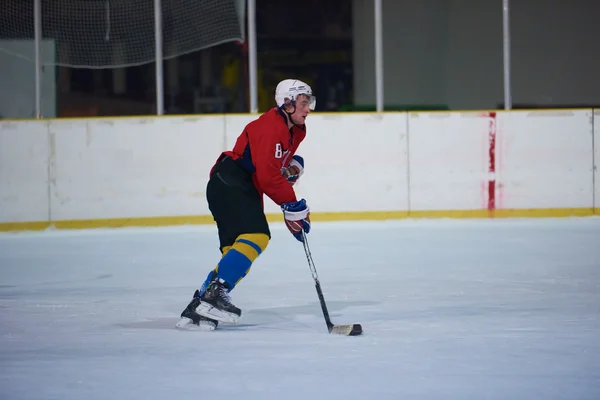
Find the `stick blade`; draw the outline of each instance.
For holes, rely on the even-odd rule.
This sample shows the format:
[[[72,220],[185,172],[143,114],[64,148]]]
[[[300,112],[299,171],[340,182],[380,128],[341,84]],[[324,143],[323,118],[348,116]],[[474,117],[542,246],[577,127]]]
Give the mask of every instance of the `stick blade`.
[[[362,326],[359,324],[354,324],[352,325],[333,325],[330,331],[330,333],[348,336],[357,336],[362,334]]]

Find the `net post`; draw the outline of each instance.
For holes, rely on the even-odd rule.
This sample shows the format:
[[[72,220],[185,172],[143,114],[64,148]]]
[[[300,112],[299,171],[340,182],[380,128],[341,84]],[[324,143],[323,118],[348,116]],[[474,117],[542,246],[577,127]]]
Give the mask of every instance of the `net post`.
[[[35,63],[35,118],[42,118],[42,73],[43,69],[41,52],[42,32],[42,27],[41,0],[34,0],[34,41]]]
[[[504,106],[505,110],[510,110],[512,107],[511,88],[510,67],[510,34],[509,11],[509,0],[503,0],[503,48],[504,70]]]
[[[376,108],[377,112],[382,112],[384,109],[384,93],[383,76],[384,72],[383,65],[383,46],[382,23],[382,0],[374,0],[374,13],[375,45],[375,73],[376,95]]]
[[[155,33],[155,74],[156,96],[156,115],[164,115],[164,85],[163,62],[163,38],[162,21],[161,0],[154,0]]]
[[[256,4],[255,0],[248,0],[248,13],[247,17],[248,21],[248,51],[249,79],[250,101],[250,112],[256,114],[258,111],[257,62],[257,56],[256,11]]]

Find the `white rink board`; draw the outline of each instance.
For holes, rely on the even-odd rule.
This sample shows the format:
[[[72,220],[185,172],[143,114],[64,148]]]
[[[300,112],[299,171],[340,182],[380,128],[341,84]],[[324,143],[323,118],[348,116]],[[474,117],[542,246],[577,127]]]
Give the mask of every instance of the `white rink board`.
[[[593,124],[594,128],[594,190],[594,208],[599,209],[600,207],[600,149],[599,151],[600,143],[600,110],[594,110]]]
[[[222,148],[223,117],[205,117],[201,118],[167,118],[129,119],[86,121],[55,121],[49,133],[55,137],[56,149],[55,183],[51,185],[51,207],[54,220],[92,219],[157,216],[202,215],[209,213],[205,198],[205,191],[209,170]]]
[[[497,173],[498,183],[496,209],[509,209],[535,207],[540,208],[593,208],[593,158],[592,111],[557,110],[555,111],[516,111],[502,115],[503,124],[498,127],[497,154]]]
[[[246,125],[250,122],[258,118],[260,115],[232,115],[225,118],[224,127],[224,132],[223,145],[224,149],[229,150],[233,148],[239,135],[243,132]],[[217,159],[218,154],[213,158]]]
[[[221,151],[231,148],[247,122],[258,115],[216,115],[210,116],[80,119],[29,121],[8,121],[0,123],[0,223],[102,219],[209,215],[205,194],[208,173]],[[309,117],[307,137],[297,152],[306,160],[305,174],[296,186],[297,196],[306,198],[314,213],[339,212],[458,210],[479,210],[487,208],[489,175],[490,119],[488,112],[453,113],[441,112],[419,113],[315,113]],[[600,122],[592,129],[592,110],[568,110],[559,112],[535,111],[496,112],[496,209],[591,208],[599,205],[600,174],[594,173],[593,156],[599,161]],[[279,213],[279,207],[265,197],[266,212]]]
[[[408,210],[407,142],[406,113],[393,113],[382,115],[363,113],[355,114],[328,114],[311,116],[305,141],[301,145],[297,153],[305,158],[305,173],[297,185],[297,197],[305,197],[313,210],[321,212],[372,211]]]
[[[27,222],[48,221],[49,216],[48,197],[48,161],[49,147],[46,122],[31,121],[15,122],[0,122],[0,222]]]
[[[486,208],[487,200],[489,129],[490,117],[485,113],[480,112],[466,113],[409,113],[409,150],[411,210],[468,210]]]

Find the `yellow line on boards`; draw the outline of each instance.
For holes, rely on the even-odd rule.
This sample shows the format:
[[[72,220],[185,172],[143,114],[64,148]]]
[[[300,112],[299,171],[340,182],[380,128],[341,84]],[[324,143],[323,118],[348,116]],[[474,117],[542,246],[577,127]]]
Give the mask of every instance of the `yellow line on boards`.
[[[600,215],[600,209],[588,208],[550,208],[548,209],[504,209],[489,211],[484,209],[470,210],[428,210],[394,211],[352,212],[335,212],[311,213],[311,221],[320,222],[367,221],[411,219],[440,219],[444,218],[461,219],[469,218],[474,219],[499,218],[541,218],[580,217]],[[0,222],[0,232],[19,231],[38,231],[50,228],[59,229],[85,229],[135,227],[157,227],[187,225],[199,225],[214,224],[212,217],[205,215],[198,216],[170,216],[123,218],[72,220],[17,222]],[[283,222],[282,214],[267,214],[268,222]]]

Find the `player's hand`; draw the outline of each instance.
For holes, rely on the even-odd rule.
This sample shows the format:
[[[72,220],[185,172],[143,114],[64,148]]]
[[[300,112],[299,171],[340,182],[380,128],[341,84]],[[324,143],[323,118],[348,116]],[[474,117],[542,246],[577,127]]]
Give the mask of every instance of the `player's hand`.
[[[284,216],[285,223],[287,227],[296,239],[302,242],[304,240],[302,232],[308,234],[310,230],[310,209],[307,205],[305,199],[301,199],[300,201],[295,202],[283,203],[281,206]]]
[[[288,167],[283,169],[282,173],[285,178],[293,185],[295,184],[298,179],[302,176],[304,169],[304,159],[298,155],[294,155]]]

